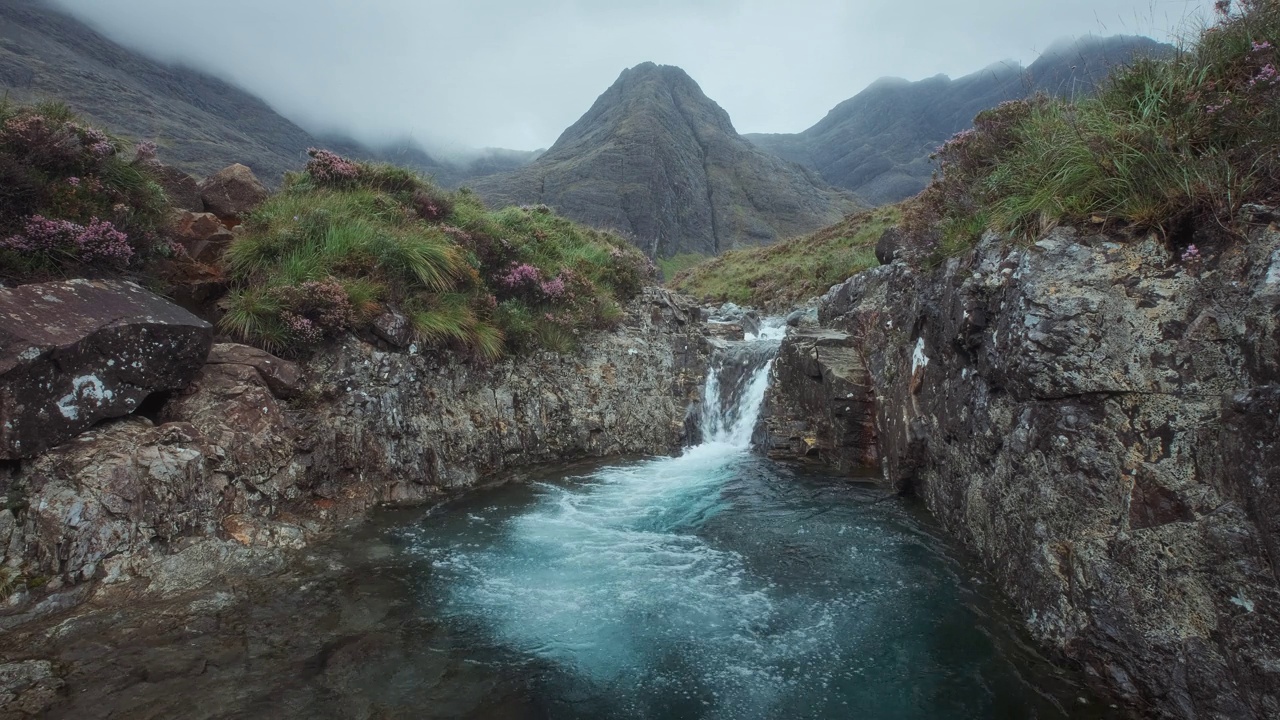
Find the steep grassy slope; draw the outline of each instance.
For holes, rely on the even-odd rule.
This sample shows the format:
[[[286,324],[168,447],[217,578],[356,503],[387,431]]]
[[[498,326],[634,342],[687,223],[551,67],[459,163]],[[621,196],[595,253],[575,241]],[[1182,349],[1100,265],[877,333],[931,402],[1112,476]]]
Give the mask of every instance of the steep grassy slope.
[[[782,310],[824,293],[832,286],[863,270],[876,266],[875,246],[884,231],[899,221],[901,215],[895,206],[850,215],[838,223],[807,236],[795,238],[766,247],[737,250],[704,261],[678,273],[668,283],[669,287],[706,301],[722,302],[728,301],[760,308]]]
[[[621,231],[652,256],[666,257],[687,251],[711,255],[738,247],[765,244],[833,222],[860,203],[853,197],[829,187],[809,171],[760,150],[737,134],[726,112],[704,95],[698,85],[681,69],[647,63],[625,71],[580,120],[567,130],[547,153],[526,169],[477,181],[474,189],[494,204],[545,203],[575,220]]]

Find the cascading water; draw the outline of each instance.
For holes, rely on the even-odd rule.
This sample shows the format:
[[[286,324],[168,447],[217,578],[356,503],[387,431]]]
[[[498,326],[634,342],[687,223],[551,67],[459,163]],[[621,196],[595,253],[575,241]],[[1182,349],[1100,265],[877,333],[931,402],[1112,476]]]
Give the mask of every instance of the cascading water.
[[[445,621],[476,659],[497,674],[522,677],[529,718],[831,718],[1062,717],[1060,704],[1028,688],[1019,668],[1002,653],[1018,647],[974,589],[960,590],[968,575],[907,505],[881,502],[883,493],[796,475],[750,453],[749,440],[769,383],[770,365],[786,329],[772,321],[756,336],[720,349],[707,380],[701,426],[704,442],[675,457],[608,467],[588,475],[508,489],[505,503],[477,497],[404,532],[409,549],[428,565],[420,586],[427,616]]]
[[[731,344],[715,352],[704,390],[701,429],[704,443],[726,450],[743,450],[747,448],[768,387],[773,358],[785,333],[785,325],[776,319],[765,322],[758,334],[748,334],[744,342]],[[729,382],[723,383],[722,378],[729,378]]]

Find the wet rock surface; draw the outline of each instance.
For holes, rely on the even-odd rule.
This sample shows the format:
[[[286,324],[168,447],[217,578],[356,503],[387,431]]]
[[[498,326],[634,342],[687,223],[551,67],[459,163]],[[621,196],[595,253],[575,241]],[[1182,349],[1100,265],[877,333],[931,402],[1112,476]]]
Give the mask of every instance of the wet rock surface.
[[[774,459],[816,461],[846,472],[878,467],[879,459],[875,420],[875,405],[870,378],[859,349],[850,335],[836,331],[807,329],[792,332],[781,349],[774,365],[774,378],[753,437],[753,444]]]
[[[1151,239],[1106,237],[1059,228],[1029,247],[1008,246],[991,235],[973,252],[929,273],[900,262],[864,273],[829,292],[819,309],[824,326],[848,336],[871,380],[882,468],[895,488],[921,496],[945,527],[984,558],[1041,643],[1079,664],[1099,687],[1149,715],[1174,718],[1267,718],[1280,716],[1280,587],[1277,579],[1276,489],[1280,479],[1276,310],[1280,303],[1280,234],[1274,226],[1253,232],[1249,242],[1218,247],[1201,269],[1180,266],[1163,244]],[[781,393],[803,398],[817,372],[789,372],[779,362]],[[802,334],[789,340],[782,357],[803,357],[814,341]]]
[[[203,364],[212,343],[212,326],[135,284],[119,281],[72,280],[0,289],[0,459],[29,458],[68,440],[103,420],[126,415],[136,410],[149,395],[186,388]]]
[[[106,587],[76,607],[0,634],[0,718],[132,718],[423,718],[492,720],[542,717],[527,691],[528,677],[503,675],[449,653],[456,639],[424,614],[410,590],[425,571],[391,558],[401,550],[362,526],[340,541],[302,556],[201,540],[147,568],[146,573]]]

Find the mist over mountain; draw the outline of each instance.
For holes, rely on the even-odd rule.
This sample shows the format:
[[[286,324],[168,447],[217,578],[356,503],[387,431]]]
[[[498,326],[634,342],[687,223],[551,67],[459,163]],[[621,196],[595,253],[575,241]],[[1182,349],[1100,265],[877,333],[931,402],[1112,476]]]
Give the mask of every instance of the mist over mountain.
[[[875,205],[909,198],[924,188],[934,171],[929,156],[953,134],[971,126],[975,115],[1004,101],[1023,98],[1039,92],[1069,97],[1090,93],[1108,74],[1109,69],[1138,57],[1172,52],[1173,47],[1144,37],[1120,36],[1056,42],[1026,69],[1013,62],[998,63],[976,73],[955,79],[940,75],[917,82],[885,77],[833,109],[823,120],[799,134],[752,134],[745,137],[776,155],[814,169],[826,182],[853,191]]]
[[[826,225],[862,204],[850,194],[835,190],[804,168],[764,152],[737,134],[727,113],[704,94],[696,82],[680,68],[644,63],[625,71],[580,120],[567,129],[551,149],[531,165],[515,172],[483,178],[472,186],[493,205],[544,203],[573,219],[625,232],[646,252],[661,257],[687,252],[714,254],[740,246],[765,244]]]
[[[435,176],[441,183],[455,185],[479,174],[510,170],[530,162],[538,153],[500,150],[473,151],[456,162],[441,161],[409,141],[374,148],[345,137],[317,137],[285,118],[263,100],[221,79],[188,68],[166,65],[115,43],[76,19],[37,0],[0,0],[0,93],[17,102],[59,101],[68,103],[74,110],[130,139],[157,141],[163,161],[197,175],[208,175],[236,161],[248,165],[268,184],[278,185],[284,172],[304,166],[308,147],[327,146],[356,157],[396,162]]]

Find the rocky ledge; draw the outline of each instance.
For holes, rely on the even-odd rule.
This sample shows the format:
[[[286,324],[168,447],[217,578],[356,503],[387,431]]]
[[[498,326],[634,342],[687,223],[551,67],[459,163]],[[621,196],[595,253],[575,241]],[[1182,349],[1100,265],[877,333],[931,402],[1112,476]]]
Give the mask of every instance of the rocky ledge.
[[[823,331],[790,337],[777,364],[778,381],[757,438],[778,457],[815,457],[845,465],[879,458],[889,483],[922,498],[944,525],[985,560],[1024,615],[1032,634],[1048,648],[1082,666],[1099,687],[1148,715],[1173,718],[1280,718],[1280,336],[1280,233],[1274,225],[1256,230],[1248,241],[1211,248],[1204,263],[1183,264],[1160,241],[1057,229],[1029,247],[989,236],[971,253],[928,273],[899,262],[861,274],[831,291],[820,304]]]
[[[357,517],[377,503],[428,500],[447,491],[497,479],[506,470],[537,463],[627,454],[668,453],[685,440],[686,420],[701,397],[707,344],[700,308],[658,289],[648,289],[629,308],[621,328],[583,339],[581,352],[571,356],[544,353],[483,366],[449,357],[392,351],[350,338],[299,366],[243,345],[215,344],[184,390],[160,397],[146,412],[110,420],[31,458],[0,464],[0,550],[8,603],[0,627],[10,627],[73,604],[119,581],[142,577],[167,585],[214,577],[256,552],[300,547],[341,519]],[[147,362],[163,366],[172,359],[166,350],[155,350]],[[122,415],[137,407],[131,401],[113,415]],[[24,678],[40,668],[20,668]]]

